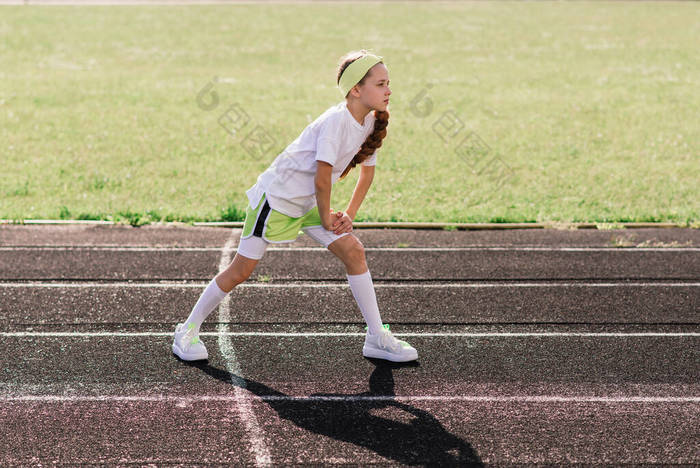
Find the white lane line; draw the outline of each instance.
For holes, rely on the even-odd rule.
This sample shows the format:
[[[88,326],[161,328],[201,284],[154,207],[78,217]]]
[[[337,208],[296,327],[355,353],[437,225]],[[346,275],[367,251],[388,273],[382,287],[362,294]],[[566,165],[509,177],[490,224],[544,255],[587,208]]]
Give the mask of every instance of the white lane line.
[[[117,246],[20,246],[18,247],[0,247],[0,251],[89,251],[105,251],[128,252],[221,252],[221,248],[207,247],[139,247]]]
[[[220,352],[224,359],[226,367],[231,377],[231,382],[234,387],[234,393],[237,399],[236,407],[244,424],[249,437],[256,466],[271,466],[271,455],[265,444],[262,431],[257,421],[252,404],[250,394],[246,391],[245,381],[241,379],[242,369],[234,351],[229,332],[230,312],[230,302],[231,294],[228,294],[222,301],[219,306],[217,331],[218,329],[218,344]],[[220,272],[226,269],[231,263],[235,240],[240,231],[233,230],[223,249],[219,265]],[[206,334],[200,332],[200,336]]]
[[[403,402],[420,401],[469,402],[506,402],[529,403],[579,403],[583,402],[594,403],[700,403],[700,396],[622,396],[616,397],[549,395],[525,395],[505,396],[483,395],[341,395],[323,396],[319,395],[303,396],[281,395],[260,395],[256,398],[265,401],[285,401],[314,402],[329,401],[350,402],[399,401]],[[127,396],[105,395],[90,396],[68,395],[38,395],[0,396],[0,402],[37,402],[46,403],[79,402],[174,402],[182,404],[210,401],[235,402],[239,403],[248,398],[244,395],[210,395],[175,396],[165,395]]]
[[[612,252],[696,252],[700,251],[700,247],[629,247],[625,248],[611,247],[550,247],[484,246],[473,246],[471,247],[364,247],[365,251],[445,251],[449,252],[458,251],[541,251],[564,252],[589,252],[593,251]],[[102,246],[19,246],[15,247],[0,247],[0,251],[106,251],[129,252],[220,252],[220,248],[208,247],[124,247]],[[311,251],[328,252],[326,248],[312,247],[302,247],[274,248],[270,247],[266,251]]]
[[[700,287],[700,282],[675,282],[671,283],[655,282],[608,282],[604,283],[588,282],[543,282],[539,283],[531,282],[485,283],[446,283],[436,284],[414,283],[385,283],[375,281],[374,288],[507,288],[511,287],[528,288],[553,287],[658,287]],[[201,282],[175,283],[147,283],[111,282],[107,283],[97,282],[20,282],[16,283],[10,282],[0,282],[0,288],[184,288],[193,288],[198,289],[206,287],[208,283]],[[270,284],[266,283],[242,283],[235,288],[336,288],[349,289],[347,282],[341,283],[302,283],[304,282]]]
[[[393,333],[394,336],[419,337],[463,337],[467,338],[490,337],[516,338],[521,337],[700,337],[700,332],[461,332],[436,332],[432,333],[409,332],[405,333]],[[226,337],[240,336],[255,337],[298,337],[302,338],[319,337],[340,337],[365,336],[364,332],[236,332],[228,331],[228,323],[218,323],[219,332],[200,332],[199,336],[216,336],[220,341],[227,341],[230,347],[230,340],[226,340]],[[26,331],[24,332],[0,332],[0,337],[145,337],[172,336],[172,332],[42,332]],[[226,355],[231,355],[232,349],[226,348]],[[228,371],[239,376],[239,372]]]

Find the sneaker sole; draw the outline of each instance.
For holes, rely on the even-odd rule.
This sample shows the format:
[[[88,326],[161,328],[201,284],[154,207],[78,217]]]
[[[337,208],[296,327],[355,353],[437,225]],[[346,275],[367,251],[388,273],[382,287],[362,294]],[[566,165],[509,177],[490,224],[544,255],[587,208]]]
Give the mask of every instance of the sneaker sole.
[[[203,360],[208,359],[208,354],[203,355],[191,354],[184,353],[176,344],[172,344],[172,350],[175,355],[181,359],[186,361]]]
[[[398,355],[385,351],[372,348],[363,347],[363,356],[372,358],[376,358],[388,360],[394,362],[406,362],[416,360],[419,358],[417,352],[404,355]]]

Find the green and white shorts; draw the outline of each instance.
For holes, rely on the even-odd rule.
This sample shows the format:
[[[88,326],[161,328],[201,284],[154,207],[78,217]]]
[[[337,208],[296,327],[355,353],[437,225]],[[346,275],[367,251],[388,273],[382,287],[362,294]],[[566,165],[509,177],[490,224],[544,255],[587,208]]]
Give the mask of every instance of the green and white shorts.
[[[286,243],[295,241],[298,236],[305,233],[327,248],[333,241],[350,234],[346,232],[338,235],[331,231],[324,228],[318,211],[318,207],[314,207],[301,217],[293,218],[271,208],[268,203],[264,193],[257,207],[253,210],[249,205],[246,210],[246,217],[237,252],[245,257],[258,260],[262,258],[267,248],[270,243]]]

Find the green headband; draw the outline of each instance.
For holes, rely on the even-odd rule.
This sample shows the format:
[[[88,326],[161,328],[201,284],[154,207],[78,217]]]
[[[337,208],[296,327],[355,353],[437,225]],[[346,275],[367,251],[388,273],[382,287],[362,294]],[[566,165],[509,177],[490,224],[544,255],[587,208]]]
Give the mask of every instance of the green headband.
[[[344,98],[348,93],[364,76],[370,68],[380,62],[383,62],[383,58],[372,54],[368,54],[354,61],[344,70],[339,82],[338,87]]]

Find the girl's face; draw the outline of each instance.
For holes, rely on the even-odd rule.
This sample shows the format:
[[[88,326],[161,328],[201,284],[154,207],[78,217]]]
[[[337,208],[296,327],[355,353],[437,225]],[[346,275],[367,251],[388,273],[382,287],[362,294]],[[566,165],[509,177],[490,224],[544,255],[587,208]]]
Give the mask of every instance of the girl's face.
[[[378,63],[371,68],[369,73],[365,79],[365,82],[361,89],[361,100],[366,106],[374,110],[385,111],[388,105],[391,92],[389,85],[389,79],[387,67],[382,63]]]

